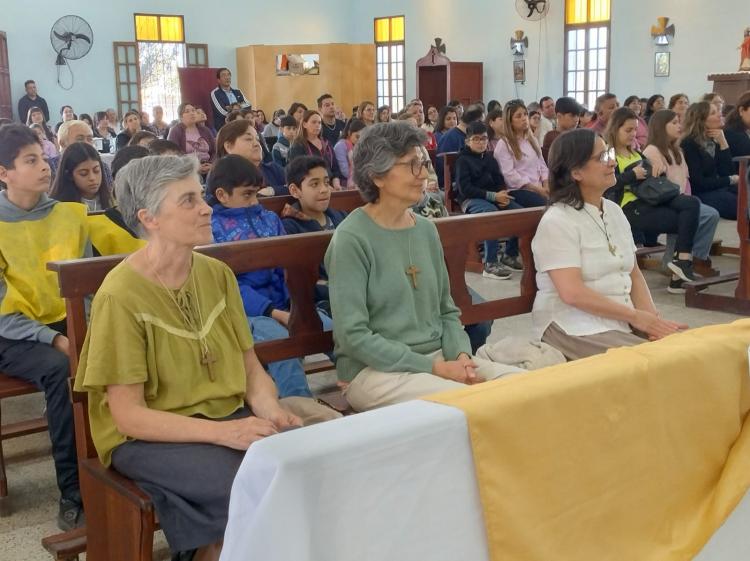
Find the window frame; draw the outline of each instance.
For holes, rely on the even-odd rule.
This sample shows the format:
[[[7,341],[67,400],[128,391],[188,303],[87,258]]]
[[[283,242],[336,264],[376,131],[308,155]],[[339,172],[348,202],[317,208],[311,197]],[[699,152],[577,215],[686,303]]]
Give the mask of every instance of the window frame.
[[[133,14],[134,32],[135,37],[134,41],[137,43],[143,42],[144,43],[186,43],[185,24],[183,15],[175,14],[149,13],[138,12]],[[161,28],[160,21],[162,17],[175,18],[179,18],[181,22],[182,34],[182,41],[167,40],[161,39]],[[159,35],[159,39],[153,40],[140,40],[138,37],[138,26],[137,24],[138,16],[155,17],[157,18],[157,31]]]
[[[375,100],[376,108],[382,106],[381,100],[388,100],[385,104],[391,107],[392,112],[396,112],[393,102],[394,98],[399,99],[401,104],[398,110],[403,109],[406,105],[406,76],[407,76],[405,43],[406,33],[406,19],[404,14],[388,16],[378,17],[373,19],[373,36],[374,40],[376,61],[375,62],[376,79]],[[392,36],[393,26],[393,20],[400,18],[403,20],[403,39],[396,41],[391,40],[387,41],[377,41],[377,29],[378,21],[388,20],[389,26],[389,40]],[[401,47],[402,58],[400,62],[403,70],[401,76],[393,77],[391,73],[392,63],[392,47]],[[380,64],[385,64],[389,71],[387,79],[379,79],[377,72]],[[392,90],[394,82],[402,81],[402,94],[399,96],[392,94]],[[378,57],[379,47],[384,47],[388,55],[387,61],[381,61]],[[386,87],[383,97],[379,95],[378,87],[382,81]]]
[[[564,20],[564,84],[564,95],[574,97],[581,103],[588,106],[590,100],[588,99],[592,92],[596,93],[596,97],[609,91],[610,82],[612,32],[611,22],[612,20],[611,1],[609,7],[609,19],[594,22],[590,21],[591,0],[586,0],[587,12],[587,21],[580,23],[567,23],[568,4],[577,0],[566,0]],[[605,81],[604,87],[593,90],[589,88],[589,74],[600,70],[590,68],[590,38],[591,30],[605,28],[607,33]],[[583,90],[570,89],[568,77],[570,72],[579,72],[578,68],[570,70],[569,66],[570,44],[569,38],[570,31],[584,30],[585,44],[583,49],[584,57],[583,63],[584,85]],[[576,95],[580,92],[582,100]],[[588,108],[594,111],[594,106]],[[582,50],[577,47],[576,51]]]

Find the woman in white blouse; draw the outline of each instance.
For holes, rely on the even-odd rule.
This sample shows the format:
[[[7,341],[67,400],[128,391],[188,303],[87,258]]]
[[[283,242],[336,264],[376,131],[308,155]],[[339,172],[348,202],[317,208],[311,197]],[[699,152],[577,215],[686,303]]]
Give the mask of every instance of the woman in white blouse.
[[[615,153],[592,130],[578,129],[559,136],[552,145],[549,156],[550,182],[550,206],[542,218],[532,244],[537,273],[538,292],[534,304],[532,317],[537,336],[563,353],[569,361],[604,352],[609,348],[639,344],[646,339],[655,340],[686,328],[686,325],[662,319],[655,307],[647,285],[636,263],[635,248],[629,223],[618,205],[602,197],[602,193],[615,184]]]

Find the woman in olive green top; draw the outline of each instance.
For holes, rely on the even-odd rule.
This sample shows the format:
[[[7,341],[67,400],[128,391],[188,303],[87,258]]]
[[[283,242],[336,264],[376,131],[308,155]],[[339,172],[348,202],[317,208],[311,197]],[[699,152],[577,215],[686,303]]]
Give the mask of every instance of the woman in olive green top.
[[[353,155],[356,183],[367,204],[351,213],[336,229],[325,258],[334,323],[334,335],[337,373],[341,381],[348,383],[345,394],[352,407],[360,411],[404,401],[442,390],[458,388],[522,370],[517,368],[471,357],[470,341],[460,322],[460,312],[452,300],[441,244],[434,224],[412,212],[410,208],[422,199],[429,160],[424,159],[420,148],[426,140],[426,134],[408,122],[377,123],[363,131]]]
[[[76,390],[89,392],[89,413],[92,436],[101,461],[134,480],[152,499],[171,549],[179,559],[218,559],[226,520],[232,481],[246,450],[255,441],[302,422],[280,407],[274,384],[257,359],[234,273],[224,263],[193,252],[195,246],[212,242],[211,208],[203,201],[195,159],[172,156],[154,156],[131,162],[118,173],[116,189],[119,207],[128,226],[146,236],[148,244],[128,257],[108,274],[93,300],[91,320],[75,382]]]

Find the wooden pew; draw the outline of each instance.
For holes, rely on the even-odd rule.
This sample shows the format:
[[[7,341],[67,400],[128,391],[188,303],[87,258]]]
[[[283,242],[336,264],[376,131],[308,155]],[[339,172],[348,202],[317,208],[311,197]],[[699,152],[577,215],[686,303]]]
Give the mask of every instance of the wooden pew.
[[[344,211],[348,213],[357,208],[365,204],[358,189],[351,190],[335,191],[331,194],[330,208],[337,210]],[[291,196],[275,196],[271,197],[258,197],[259,203],[265,208],[279,215],[280,216],[285,205],[294,203],[297,200]]]
[[[750,180],[750,155],[734,159],[739,165],[739,173],[737,223],[737,229],[739,237],[739,247],[738,252],[740,261],[739,272],[707,278],[686,284],[685,304],[689,307],[747,315],[750,315],[750,220],[748,216],[748,191]],[[708,287],[731,282],[737,282],[734,296],[716,295],[704,290]]]
[[[453,296],[462,311],[462,322],[468,324],[530,312],[536,290],[531,241],[544,209],[525,210],[460,216],[437,220],[436,224],[443,246]],[[68,553],[86,550],[88,561],[152,561],[153,532],[158,526],[152,503],[147,496],[130,481],[111,469],[105,469],[98,461],[88,425],[87,394],[73,392],[74,411],[82,492],[88,524],[85,544],[80,543],[80,531],[68,533],[71,542],[78,539],[76,547],[60,537],[53,538],[58,549]],[[197,248],[201,252],[222,260],[237,273],[261,268],[282,267],[288,271],[288,285],[292,305],[288,339],[258,343],[255,347],[263,363],[330,351],[333,347],[332,335],[323,331],[314,306],[314,288],[320,265],[331,237],[331,231],[308,234],[219,244]],[[473,305],[465,283],[466,244],[493,237],[519,236],[520,253],[527,266],[522,275],[520,295]],[[68,334],[73,352],[71,358],[71,372],[74,377],[87,328],[83,299],[96,291],[106,275],[123,257],[115,256],[62,262],[49,263],[48,268],[58,273],[61,294],[66,299]]]

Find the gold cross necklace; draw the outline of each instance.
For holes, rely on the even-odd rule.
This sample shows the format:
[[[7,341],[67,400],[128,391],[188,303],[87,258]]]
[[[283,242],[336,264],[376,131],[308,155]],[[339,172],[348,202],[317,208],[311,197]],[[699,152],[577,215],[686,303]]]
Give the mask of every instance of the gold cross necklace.
[[[616,248],[611,241],[606,227],[606,223],[603,222],[603,210],[601,211],[603,228],[599,223],[595,218],[595,217],[590,214],[588,210],[584,207],[583,209],[599,229],[599,230],[603,232],[607,241],[609,251],[612,256],[616,256]]]
[[[410,227],[408,235],[409,266],[407,267],[405,272],[411,279],[412,286],[415,291],[418,287],[417,282],[417,275],[422,271],[413,264],[411,248],[411,240],[412,230]],[[416,225],[416,219],[412,214],[411,217],[415,227]]]

